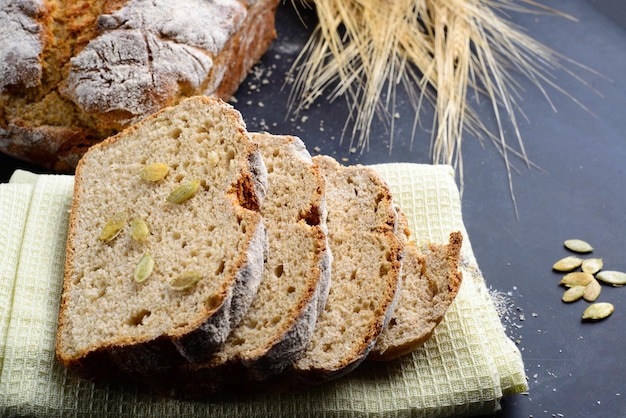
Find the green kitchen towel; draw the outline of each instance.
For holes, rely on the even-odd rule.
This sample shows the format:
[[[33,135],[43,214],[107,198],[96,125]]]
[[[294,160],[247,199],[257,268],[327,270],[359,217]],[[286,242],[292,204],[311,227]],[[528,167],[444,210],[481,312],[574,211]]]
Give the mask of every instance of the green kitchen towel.
[[[214,397],[201,401],[178,401],[161,398],[131,383],[124,387],[85,381],[69,374],[54,358],[56,320],[62,287],[63,268],[68,212],[72,197],[73,177],[16,172],[10,183],[0,185],[0,189],[31,184],[32,192],[29,203],[5,212],[9,192],[0,192],[0,229],[15,228],[14,235],[20,236],[19,219],[23,219],[22,240],[13,240],[10,248],[0,248],[0,257],[20,257],[14,264],[15,271],[3,271],[0,298],[13,302],[3,310],[6,331],[0,340],[3,365],[0,376],[0,415],[17,416],[66,417],[74,416],[123,417],[211,416],[218,417],[243,416],[247,417],[338,416],[471,416],[493,413],[498,410],[503,397],[526,391],[527,387],[521,355],[514,343],[506,336],[472,251],[470,240],[463,223],[459,193],[451,167],[413,164],[385,164],[373,166],[388,182],[398,203],[406,214],[417,245],[429,242],[446,243],[450,232],[460,230],[464,236],[461,267],[464,279],[458,295],[432,337],[420,348],[411,354],[387,363],[365,362],[350,375],[297,394],[271,395],[267,394]]]

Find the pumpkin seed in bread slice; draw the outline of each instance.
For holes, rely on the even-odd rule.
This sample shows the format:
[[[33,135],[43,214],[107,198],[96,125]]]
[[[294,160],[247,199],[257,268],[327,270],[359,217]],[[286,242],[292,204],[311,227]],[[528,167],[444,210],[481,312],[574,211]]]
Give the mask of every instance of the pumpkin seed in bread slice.
[[[200,361],[223,342],[248,309],[260,281],[268,239],[259,210],[265,193],[267,173],[256,144],[250,138],[240,114],[221,100],[197,96],[160,112],[91,148],[81,160],[76,171],[74,199],[71,210],[64,281],[56,349],[59,360],[66,366],[91,377],[110,368],[111,361],[129,372],[152,371],[189,361]],[[166,164],[169,170],[161,179],[144,179],[139,173],[150,164]],[[143,220],[149,232],[139,240],[133,239],[130,226],[134,219]],[[153,266],[140,274],[141,280],[134,280],[135,271],[146,253],[153,259]],[[119,230],[106,239],[100,239],[102,231],[113,217],[120,221]],[[195,184],[192,191],[187,189],[184,199],[167,200],[170,194],[188,184]]]

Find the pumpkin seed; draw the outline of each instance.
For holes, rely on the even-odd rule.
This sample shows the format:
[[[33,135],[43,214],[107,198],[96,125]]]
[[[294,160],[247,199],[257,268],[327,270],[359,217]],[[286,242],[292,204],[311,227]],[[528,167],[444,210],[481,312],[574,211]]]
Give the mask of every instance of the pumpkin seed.
[[[582,272],[573,272],[568,274],[564,276],[560,282],[560,284],[570,288],[576,286],[585,286],[591,282],[595,278],[590,273]]]
[[[186,201],[192,197],[196,192],[200,185],[200,181],[194,180],[183,184],[179,186],[171,192],[167,198],[167,202],[171,203],[180,204]]]
[[[144,166],[138,173],[139,177],[143,180],[156,182],[163,179],[167,175],[169,171],[169,167],[165,164],[161,163],[154,163]]]
[[[574,256],[569,256],[564,258],[563,258],[558,261],[553,265],[553,269],[555,270],[564,272],[571,271],[579,267],[583,264],[583,260],[581,258]]]
[[[601,292],[601,286],[599,282],[595,279],[593,279],[590,283],[586,285],[584,290],[583,297],[586,301],[590,302],[594,302],[599,296]]]
[[[109,242],[119,235],[125,225],[127,221],[127,213],[122,211],[115,214],[110,218],[107,221],[103,227],[100,234],[99,239],[107,243]]]
[[[191,287],[195,285],[202,277],[200,273],[194,271],[188,271],[183,273],[170,282],[169,285],[173,290],[183,290]]]
[[[626,273],[618,271],[605,270],[607,271],[602,271],[596,274],[596,278],[601,281],[605,283],[610,284],[614,286],[621,286],[626,285]]]
[[[595,274],[602,269],[603,265],[603,262],[602,258],[590,258],[592,259],[587,259],[582,262],[582,271],[585,272],[592,274]]]
[[[605,318],[612,314],[614,307],[611,303],[603,302],[597,302],[599,303],[594,303],[587,307],[583,313],[582,318],[583,319],[597,320]]]
[[[146,280],[151,274],[153,270],[155,261],[153,257],[148,253],[147,253],[142,256],[135,269],[134,274],[134,278],[135,282],[140,283]]]
[[[135,217],[131,223],[130,233],[132,239],[139,242],[145,239],[149,234],[149,228],[145,221]]]
[[[583,297],[584,292],[586,288],[586,286],[578,285],[576,286],[571,287],[565,291],[562,297],[562,301],[568,303],[576,301]]]
[[[593,251],[593,247],[588,243],[582,240],[578,239],[569,239],[571,240],[566,240],[564,243],[565,247],[572,251],[580,253],[585,253]]]

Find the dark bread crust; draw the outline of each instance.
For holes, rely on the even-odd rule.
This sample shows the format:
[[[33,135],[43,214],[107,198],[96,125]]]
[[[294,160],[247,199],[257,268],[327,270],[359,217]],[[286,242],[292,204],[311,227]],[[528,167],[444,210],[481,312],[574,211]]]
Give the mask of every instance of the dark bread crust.
[[[0,93],[0,153],[60,172],[73,172],[79,160],[89,147],[135,123],[149,114],[135,115],[133,120],[124,120],[128,113],[112,112],[94,113],[83,110],[62,91],[70,67],[69,60],[83,50],[87,44],[99,34],[97,19],[101,13],[113,13],[129,1],[94,1],[77,4],[70,2],[60,2],[39,12],[36,18],[41,27],[40,37],[43,43],[43,53],[44,71],[36,85],[26,87],[20,84],[8,86]],[[228,100],[275,38],[275,11],[279,0],[259,0],[249,7],[246,17],[240,29],[230,37],[220,52],[215,56],[198,48],[198,53],[206,53],[214,62],[208,77],[199,88],[193,89],[183,86],[166,96],[159,96],[155,106],[159,108],[174,105],[186,97],[203,94]],[[53,29],[53,19],[56,26],[67,25],[70,39],[56,39]]]
[[[80,355],[68,356],[62,349],[63,328],[71,326],[67,319],[68,297],[76,254],[74,241],[77,233],[77,212],[82,200],[83,185],[82,179],[87,158],[81,159],[77,167],[74,190],[74,198],[71,205],[66,252],[64,285],[59,314],[59,328],[57,332],[57,357],[63,365],[81,376],[92,379],[118,373],[119,369],[131,375],[153,370],[161,370],[189,361],[201,361],[225,340],[231,329],[241,318],[247,309],[259,284],[267,249],[267,236],[260,213],[247,208],[258,206],[264,198],[267,173],[261,159],[250,155],[258,153],[258,147],[250,140],[245,146],[242,158],[260,165],[240,170],[237,185],[248,189],[242,196],[249,200],[244,202],[232,199],[238,217],[247,224],[246,235],[242,242],[242,248],[233,264],[235,268],[233,274],[224,280],[219,291],[210,302],[202,305],[200,311],[186,326],[173,329],[151,340],[120,339],[115,343],[90,349]],[[228,105],[218,99],[199,96],[184,101],[181,106],[215,107],[236,126],[241,136],[249,137],[239,115]],[[92,151],[101,150],[140,130],[144,126],[170,112],[172,108],[165,108],[124,131],[93,146]]]

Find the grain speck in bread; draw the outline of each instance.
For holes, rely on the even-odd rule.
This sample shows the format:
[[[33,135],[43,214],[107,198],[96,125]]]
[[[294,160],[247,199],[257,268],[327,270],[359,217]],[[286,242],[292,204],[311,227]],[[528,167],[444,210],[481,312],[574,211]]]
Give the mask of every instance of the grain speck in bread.
[[[77,169],[73,204],[70,216],[65,274],[57,338],[57,356],[64,365],[84,375],[94,376],[112,362],[129,371],[156,370],[186,361],[198,361],[223,342],[248,309],[260,281],[267,244],[267,235],[258,209],[266,193],[267,173],[256,145],[247,133],[240,114],[219,99],[196,97],[185,100],[175,107],[167,108],[94,147],[82,159]],[[129,221],[136,218],[143,220],[149,227],[149,235],[138,241],[132,239],[129,225],[124,225],[118,236],[107,242],[99,239],[102,228],[113,214],[125,212]],[[167,198],[171,191],[189,181],[199,181],[199,187],[193,196],[181,203],[168,203]],[[137,174],[145,166],[154,163],[166,164],[170,170],[162,180],[146,181]],[[146,252],[154,258],[154,268],[148,278],[139,283],[132,278],[137,264]],[[170,285],[172,280],[187,272],[199,273],[199,281],[189,288],[177,291]]]
[[[363,361],[390,319],[400,284],[401,264],[404,244],[396,237],[397,214],[388,186],[373,170],[362,166],[342,166],[331,157],[317,156],[312,159],[318,164],[327,181],[326,194],[328,213],[327,221],[330,246],[333,256],[330,291],[325,308],[318,320],[312,339],[303,357],[295,362],[290,372],[295,379],[307,383],[316,383],[346,374]]]
[[[113,1],[91,0],[11,0],[0,9],[0,136],[0,152],[59,171],[71,171],[87,148],[164,107],[173,105],[186,97],[205,94],[228,100],[276,36],[274,22],[278,0],[187,0],[175,1],[117,0]]]
[[[459,260],[462,243],[462,236],[460,232],[452,232],[447,244],[430,243],[426,251],[420,251],[414,241],[406,241],[405,246],[405,253],[402,270],[402,288],[391,320],[388,326],[379,337],[368,358],[373,360],[388,361],[409,353],[421,346],[432,334],[458,293],[462,279],[462,274],[459,270]],[[401,229],[408,231],[405,216],[401,213]]]

